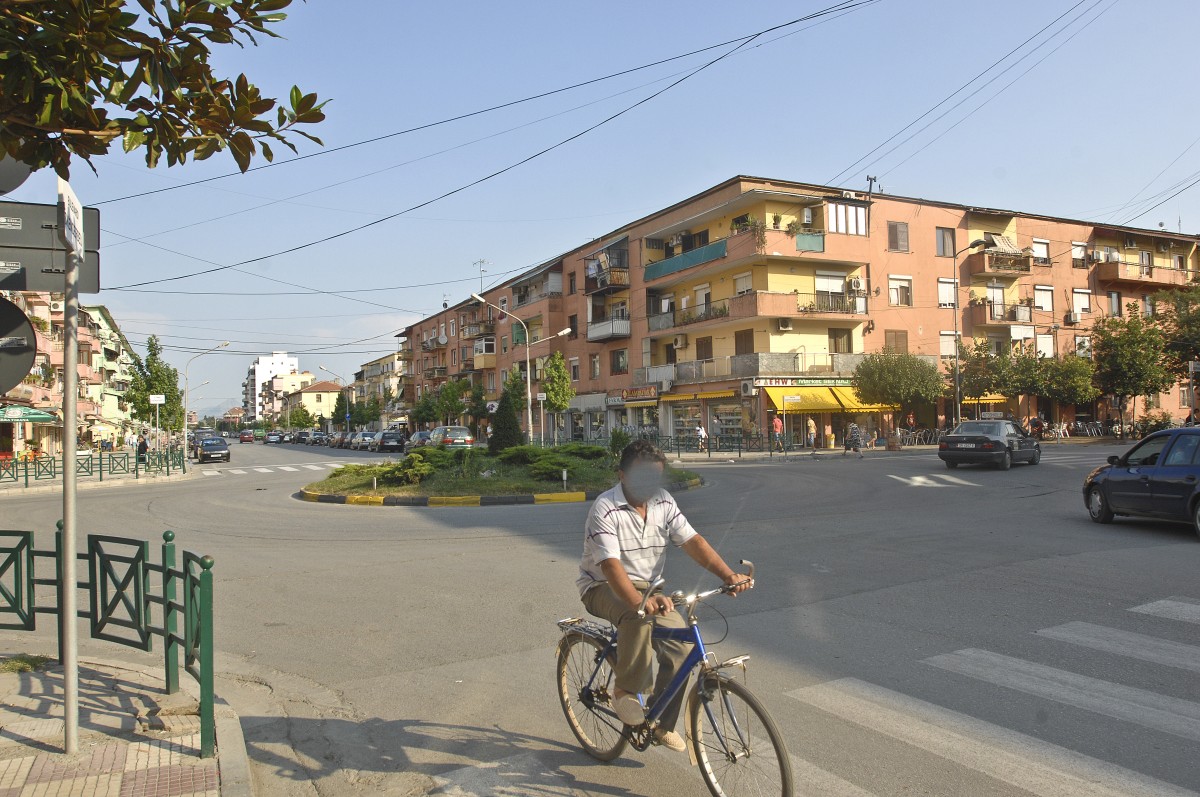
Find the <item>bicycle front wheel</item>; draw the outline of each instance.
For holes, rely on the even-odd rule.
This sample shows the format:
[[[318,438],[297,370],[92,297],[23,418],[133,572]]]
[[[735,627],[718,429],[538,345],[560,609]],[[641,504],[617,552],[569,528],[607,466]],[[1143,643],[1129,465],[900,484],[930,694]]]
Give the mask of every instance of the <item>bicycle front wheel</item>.
[[[697,693],[689,703],[688,726],[690,739],[705,782],[714,797],[739,797],[743,795],[778,795],[792,797],[794,789],[790,758],[780,733],[773,720],[755,696],[743,684],[712,673],[695,686]]]
[[[588,754],[600,761],[610,761],[619,756],[626,746],[627,740],[623,733],[623,724],[612,709],[612,699],[615,686],[615,657],[611,654],[600,660],[604,647],[601,642],[585,634],[573,633],[564,637],[559,645],[557,665],[557,680],[559,697],[565,717],[572,731]]]

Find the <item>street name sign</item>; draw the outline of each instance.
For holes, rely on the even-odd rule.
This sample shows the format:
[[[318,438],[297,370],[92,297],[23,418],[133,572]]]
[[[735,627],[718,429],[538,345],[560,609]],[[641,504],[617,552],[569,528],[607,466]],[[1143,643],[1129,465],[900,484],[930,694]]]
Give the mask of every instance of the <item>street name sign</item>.
[[[63,242],[62,226],[58,217],[59,207],[54,204],[0,202],[0,290],[22,291],[63,292],[68,250]],[[100,214],[97,208],[81,208],[82,225],[78,228],[82,259],[77,270],[79,291],[82,295],[100,292]]]
[[[165,394],[152,394],[148,396],[149,400],[149,404],[154,405],[165,405]]]

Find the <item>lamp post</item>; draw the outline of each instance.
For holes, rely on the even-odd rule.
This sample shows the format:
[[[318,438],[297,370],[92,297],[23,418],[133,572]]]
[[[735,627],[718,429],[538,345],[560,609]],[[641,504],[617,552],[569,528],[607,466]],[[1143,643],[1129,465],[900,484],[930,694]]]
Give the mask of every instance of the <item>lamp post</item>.
[[[349,435],[350,429],[350,398],[347,394],[344,422],[345,422],[347,436]],[[343,377],[322,365],[318,365],[319,369],[332,375],[337,379],[339,386],[344,386],[345,381]]]
[[[953,312],[954,332],[954,407],[953,414],[955,427],[961,422],[961,387],[960,362],[959,317],[960,312],[959,295],[959,275],[957,265],[957,257],[964,252],[986,245],[986,241],[982,239],[977,239],[962,249],[954,252],[952,277],[954,281],[954,308]]]
[[[213,347],[190,358],[185,364],[185,381],[183,401],[182,439],[182,443],[184,451],[183,460],[183,469],[186,474],[187,452],[187,436],[186,436],[188,412],[188,394],[189,390],[188,371],[190,365],[194,360],[207,354],[230,345],[230,341],[225,341]]]

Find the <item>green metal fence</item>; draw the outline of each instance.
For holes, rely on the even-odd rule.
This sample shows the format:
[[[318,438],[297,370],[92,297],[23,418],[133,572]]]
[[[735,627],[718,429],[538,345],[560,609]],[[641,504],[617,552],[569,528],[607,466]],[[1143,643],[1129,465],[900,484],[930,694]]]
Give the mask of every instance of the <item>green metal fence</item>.
[[[115,475],[131,475],[138,479],[142,474],[155,475],[168,475],[186,472],[186,456],[183,450],[149,451],[144,457],[128,452],[87,452],[77,455],[75,466],[77,477],[95,477],[100,481]],[[45,455],[23,459],[10,459],[0,460],[0,485],[14,483],[28,487],[39,482],[56,480],[62,477],[64,465],[61,457]]]
[[[180,649],[184,654],[184,669],[199,682],[200,691],[201,758],[214,756],[215,742],[213,639],[213,558],[183,551],[182,567],[176,568],[175,533],[164,531],[159,563],[152,562],[150,542],[103,535],[87,535],[85,550],[76,556],[85,565],[87,578],[75,584],[88,595],[77,617],[89,620],[90,637],[151,652],[155,636],[161,638],[164,650],[164,683],[167,694],[179,692]],[[33,531],[0,530],[0,628],[34,631],[38,614],[51,614],[57,619],[59,634],[59,660],[63,660],[62,639],[63,628],[62,525],[60,520],[53,550],[35,550]],[[53,603],[39,605],[35,586],[55,588]],[[39,563],[52,559],[53,575],[38,577]],[[182,618],[183,634],[177,633]]]

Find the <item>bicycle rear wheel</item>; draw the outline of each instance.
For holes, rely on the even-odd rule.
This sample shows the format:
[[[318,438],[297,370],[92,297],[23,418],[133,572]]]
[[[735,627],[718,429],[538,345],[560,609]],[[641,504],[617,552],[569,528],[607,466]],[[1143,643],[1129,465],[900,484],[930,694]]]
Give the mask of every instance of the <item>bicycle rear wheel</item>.
[[[612,706],[612,698],[615,687],[615,658],[611,653],[596,664],[605,647],[601,642],[585,634],[573,633],[563,637],[559,644],[557,666],[558,693],[564,714],[572,731],[588,754],[601,761],[610,761],[619,756],[628,743],[623,733],[623,723],[617,718]]]
[[[689,701],[688,716],[689,737],[705,782],[714,797],[739,797],[743,795],[778,795],[792,797],[794,789],[790,758],[780,733],[773,720],[753,694],[740,683],[714,673],[696,685],[697,694]]]

